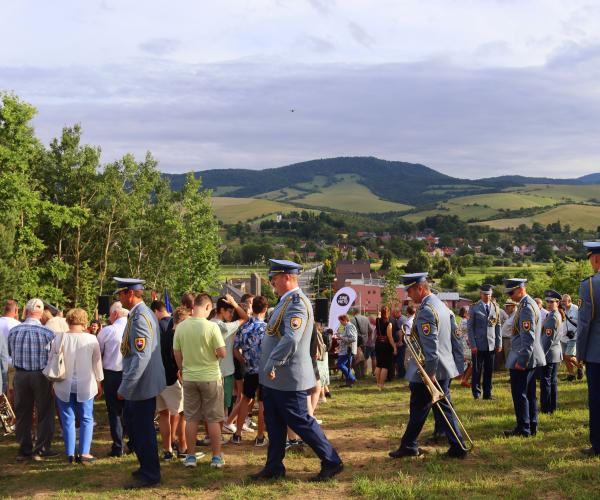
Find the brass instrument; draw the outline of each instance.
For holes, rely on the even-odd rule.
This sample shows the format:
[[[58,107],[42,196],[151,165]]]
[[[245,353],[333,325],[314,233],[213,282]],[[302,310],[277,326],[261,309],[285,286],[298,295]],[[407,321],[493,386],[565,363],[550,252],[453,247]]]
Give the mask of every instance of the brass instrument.
[[[462,449],[467,452],[473,448],[473,442],[456,412],[453,406],[437,380],[434,381],[430,378],[425,369],[425,359],[422,347],[418,338],[417,332],[413,330],[413,334],[404,336],[404,342],[415,362],[420,376],[430,393],[432,398],[431,405],[436,405],[452,433]],[[464,440],[459,437],[454,428],[449,421],[441,406],[441,402],[446,402],[457,421]]]
[[[16,417],[11,406],[7,396],[4,394],[0,394],[0,425],[5,435],[11,434],[15,431],[16,425]]]

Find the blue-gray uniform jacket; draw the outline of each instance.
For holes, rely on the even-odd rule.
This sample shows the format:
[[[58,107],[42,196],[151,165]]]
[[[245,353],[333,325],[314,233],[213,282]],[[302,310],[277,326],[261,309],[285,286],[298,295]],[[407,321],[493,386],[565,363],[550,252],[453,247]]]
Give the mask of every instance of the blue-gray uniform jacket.
[[[459,373],[455,360],[452,337],[452,324],[454,320],[451,312],[437,296],[430,294],[423,299],[416,313],[411,332],[411,336],[416,336],[420,342],[425,360],[425,370],[430,376],[434,374],[439,381],[456,377]],[[411,359],[407,371],[407,377],[410,382],[422,383],[415,361]]]
[[[560,313],[557,311],[552,311],[547,314],[543,322],[542,328],[541,341],[542,348],[545,354],[546,363],[549,364],[561,362],[563,358],[562,353],[562,348],[560,344],[561,340],[561,329],[562,319]]]
[[[542,325],[540,319],[540,311],[536,303],[529,295],[525,295],[519,303],[517,310],[514,317],[513,334],[511,341],[511,349],[507,357],[506,368],[510,369],[514,369],[517,361],[521,367],[527,369],[532,369],[538,366],[545,366],[546,362],[544,352],[542,349],[540,341]]]
[[[593,276],[582,281],[579,290],[579,296],[582,302],[579,308],[577,327],[577,342],[576,347],[577,359],[581,361],[593,363],[600,363],[600,271]]]
[[[166,386],[165,373],[161,355],[160,330],[157,319],[151,309],[142,302],[132,308],[129,314],[122,341],[121,350],[123,357],[123,368],[122,381],[118,391],[126,400],[132,401],[149,399],[157,396]]]
[[[469,308],[469,317],[467,323],[468,337],[470,346],[482,351],[492,351],[501,347],[500,311],[498,305],[494,302],[488,303],[489,311],[489,316],[486,312],[486,304],[480,300]]]
[[[449,309],[451,316],[451,331],[452,351],[455,364],[460,375],[464,374],[465,365],[463,344],[460,338],[455,316],[453,312]]]
[[[283,295],[271,314],[267,327],[267,331],[261,343],[261,356],[259,366],[259,382],[266,387],[282,391],[302,391],[310,389],[316,385],[315,377],[310,354],[310,345],[314,322],[312,308],[309,300],[300,289],[296,289]],[[275,368],[276,377],[273,381],[269,379],[268,375]]]

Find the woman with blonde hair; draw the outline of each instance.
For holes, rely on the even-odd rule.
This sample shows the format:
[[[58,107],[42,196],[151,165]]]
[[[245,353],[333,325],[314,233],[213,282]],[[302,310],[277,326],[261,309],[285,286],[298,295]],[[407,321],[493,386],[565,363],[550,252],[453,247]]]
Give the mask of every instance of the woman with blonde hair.
[[[87,332],[88,320],[87,314],[83,309],[75,308],[67,312],[66,319],[69,328],[67,332],[58,334],[53,341],[52,351],[57,352],[62,347],[64,355],[65,369],[65,378],[61,381],[54,383],[54,390],[59,411],[66,454],[69,462],[76,461],[82,463],[92,462],[96,459],[90,453],[94,425],[93,412],[94,397],[100,397],[102,392],[100,383],[103,379],[103,372],[100,348],[97,337]],[[79,438],[79,453],[75,454],[76,436],[75,426],[76,414],[80,421]]]

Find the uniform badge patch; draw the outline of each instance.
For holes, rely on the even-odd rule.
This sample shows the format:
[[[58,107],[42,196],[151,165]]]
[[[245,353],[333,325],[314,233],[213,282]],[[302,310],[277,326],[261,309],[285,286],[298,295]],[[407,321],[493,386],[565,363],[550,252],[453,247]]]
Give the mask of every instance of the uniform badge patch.
[[[298,317],[292,317],[290,320],[290,325],[293,330],[296,330],[300,328],[302,324],[302,318]]]
[[[422,327],[422,331],[425,336],[429,335],[431,331],[431,327],[430,323],[423,323],[421,329]]]
[[[143,351],[145,348],[146,343],[146,339],[143,337],[138,337],[136,338],[135,339],[135,346],[138,351]]]
[[[547,336],[552,336],[553,332],[553,329],[551,328],[547,328],[546,327],[545,332]]]
[[[527,320],[526,320],[522,322],[522,329],[526,330],[530,330],[531,328],[531,321]]]

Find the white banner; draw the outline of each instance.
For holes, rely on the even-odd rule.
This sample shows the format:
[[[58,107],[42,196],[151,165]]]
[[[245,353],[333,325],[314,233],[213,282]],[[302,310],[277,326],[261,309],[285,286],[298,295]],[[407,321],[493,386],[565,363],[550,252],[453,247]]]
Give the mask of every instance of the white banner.
[[[331,328],[335,333],[340,323],[338,317],[344,314],[346,314],[354,302],[357,295],[355,290],[350,287],[343,287],[335,294],[330,307],[328,328]]]

